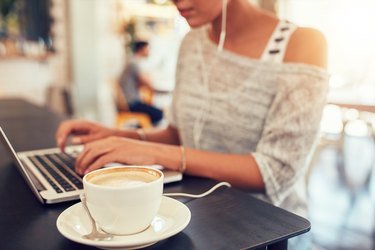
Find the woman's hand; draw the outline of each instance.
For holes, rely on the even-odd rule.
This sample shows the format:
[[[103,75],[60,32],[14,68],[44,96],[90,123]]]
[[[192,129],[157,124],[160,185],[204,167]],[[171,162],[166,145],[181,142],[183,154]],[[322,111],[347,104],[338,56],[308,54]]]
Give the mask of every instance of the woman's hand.
[[[69,120],[61,123],[56,133],[56,138],[58,147],[64,152],[65,145],[67,140],[69,136],[72,136],[72,140],[71,140],[73,144],[83,144],[111,136],[116,134],[116,130],[114,129],[107,128],[103,126],[96,123],[91,122],[82,120]]]
[[[113,162],[131,165],[151,165],[156,163],[155,157],[152,156],[152,145],[153,144],[131,139],[112,136],[107,138],[90,142],[84,145],[84,149],[78,157],[76,161],[76,172],[81,175],[83,175],[91,171],[99,168],[109,163],[113,163]]]

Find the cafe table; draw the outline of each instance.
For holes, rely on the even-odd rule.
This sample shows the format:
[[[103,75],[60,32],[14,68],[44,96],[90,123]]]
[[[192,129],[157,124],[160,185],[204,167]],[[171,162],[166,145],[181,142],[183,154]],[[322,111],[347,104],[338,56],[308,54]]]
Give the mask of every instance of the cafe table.
[[[255,198],[251,194],[232,187],[220,187],[208,196],[199,199],[185,198],[176,198],[187,206],[191,213],[191,220],[184,230],[166,239],[159,241],[146,249],[287,249],[288,239],[310,231],[310,222],[306,219]],[[51,205],[43,205],[35,197],[13,163],[8,153],[0,147],[0,249],[9,250],[29,250],[41,249],[46,250],[97,249],[94,247],[80,244],[67,239],[60,234],[56,226],[56,220],[62,212],[79,201],[72,201]],[[41,107],[21,99],[0,99],[0,125],[6,132],[16,151],[21,151],[51,147],[55,147],[54,134],[58,124],[66,118],[57,114],[45,107]],[[213,180],[188,176],[184,176],[183,181],[165,185],[165,192],[202,193],[218,183]]]

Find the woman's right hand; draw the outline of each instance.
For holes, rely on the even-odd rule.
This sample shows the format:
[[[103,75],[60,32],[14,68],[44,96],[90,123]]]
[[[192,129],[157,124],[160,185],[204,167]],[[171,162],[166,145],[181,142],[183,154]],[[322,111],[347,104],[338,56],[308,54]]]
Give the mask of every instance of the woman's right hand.
[[[57,144],[61,151],[64,152],[65,145],[67,140],[69,136],[73,136],[71,140],[72,144],[82,144],[111,136],[116,135],[116,130],[108,128],[93,122],[82,120],[70,120],[62,122],[57,130],[56,135]]]

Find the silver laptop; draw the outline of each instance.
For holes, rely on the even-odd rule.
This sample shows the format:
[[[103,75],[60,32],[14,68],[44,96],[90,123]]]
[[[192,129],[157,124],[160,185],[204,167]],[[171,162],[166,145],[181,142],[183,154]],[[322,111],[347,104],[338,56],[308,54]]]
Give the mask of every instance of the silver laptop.
[[[0,126],[0,146],[5,148],[4,152],[8,151],[23,177],[24,177],[33,192],[42,203],[50,204],[79,199],[79,196],[83,189],[82,178],[74,172],[74,163],[76,157],[82,149],[82,146],[67,146],[64,154],[57,148],[53,148],[20,152],[16,152],[13,148],[10,142],[6,136],[2,128]],[[178,172],[164,169],[162,166],[154,165],[153,167],[163,170],[164,176],[164,183],[169,183],[182,180],[182,174]],[[106,167],[118,165],[117,163],[105,165]]]

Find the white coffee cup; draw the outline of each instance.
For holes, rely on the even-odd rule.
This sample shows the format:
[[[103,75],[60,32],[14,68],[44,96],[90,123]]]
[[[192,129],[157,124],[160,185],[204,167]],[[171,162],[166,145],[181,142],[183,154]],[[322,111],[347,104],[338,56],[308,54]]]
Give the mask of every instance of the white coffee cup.
[[[163,173],[159,170],[148,167],[132,166],[119,166],[117,167],[105,168],[93,171],[85,175],[83,179],[84,191],[88,208],[92,216],[100,228],[106,232],[114,234],[125,235],[138,233],[144,230],[149,226],[159,210],[163,191]]]

